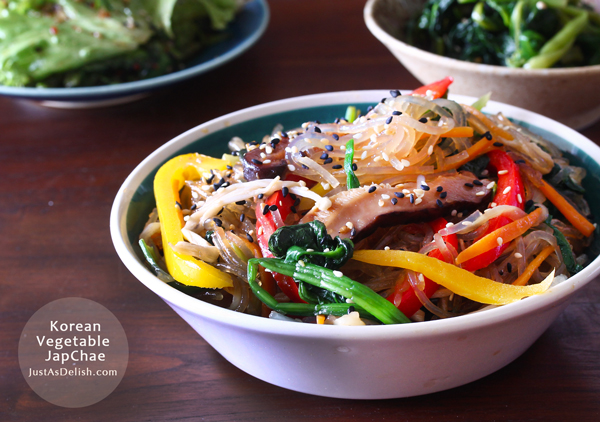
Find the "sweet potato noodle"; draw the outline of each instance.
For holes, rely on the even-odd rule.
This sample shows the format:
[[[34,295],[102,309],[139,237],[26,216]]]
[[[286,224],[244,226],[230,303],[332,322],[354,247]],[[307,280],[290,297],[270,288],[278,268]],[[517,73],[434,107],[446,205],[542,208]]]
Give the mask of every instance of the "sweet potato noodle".
[[[297,129],[277,127],[260,141],[234,138],[229,143],[231,151],[220,160],[195,154],[178,157],[162,167],[155,179],[157,206],[140,237],[145,254],[160,279],[187,293],[235,311],[295,321],[357,325],[380,323],[396,323],[453,317],[538,294],[579,271],[588,259],[585,252],[596,228],[586,219],[591,214],[583,195],[584,169],[572,165],[554,145],[503,116],[482,114],[479,104],[472,106],[441,98],[445,90],[434,84],[406,96],[396,91],[361,114],[354,106],[332,123],[307,122]],[[360,262],[351,257],[360,250]]]

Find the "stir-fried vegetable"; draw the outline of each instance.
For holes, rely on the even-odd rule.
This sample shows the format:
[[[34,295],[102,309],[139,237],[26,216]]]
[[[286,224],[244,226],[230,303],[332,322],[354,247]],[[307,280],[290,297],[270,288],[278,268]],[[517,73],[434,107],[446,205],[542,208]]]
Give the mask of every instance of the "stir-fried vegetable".
[[[428,0],[419,14],[408,24],[406,37],[409,43],[441,55],[472,62],[515,67],[540,68],[595,65],[600,63],[600,15],[582,0],[545,0],[541,1],[525,0]]]

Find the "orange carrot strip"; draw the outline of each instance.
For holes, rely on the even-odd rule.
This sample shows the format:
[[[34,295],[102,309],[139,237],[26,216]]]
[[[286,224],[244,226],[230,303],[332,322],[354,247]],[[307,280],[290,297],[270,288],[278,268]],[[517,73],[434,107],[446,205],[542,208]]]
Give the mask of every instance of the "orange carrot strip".
[[[544,180],[542,180],[542,185],[538,187],[545,196],[565,217],[571,224],[585,236],[588,237],[594,232],[595,228],[593,224],[591,223],[582,215],[559,193],[549,184]]]
[[[479,156],[487,153],[493,150],[498,149],[493,142],[488,141],[484,138],[470,147],[465,150],[468,154],[467,157],[452,164],[443,166],[442,168],[436,170],[436,173],[456,169]]]
[[[458,138],[466,137],[470,137],[474,136],[474,132],[473,128],[466,126],[461,126],[459,127],[455,127],[447,132],[440,135],[440,137],[460,137]],[[430,135],[426,133],[423,133],[420,138],[421,139],[425,138]]]
[[[553,246],[547,246],[528,264],[524,271],[512,284],[516,286],[525,286],[535,271],[554,250],[555,250]]]
[[[543,213],[542,208],[536,208],[533,212],[523,217],[497,229],[488,234],[461,252],[456,259],[456,263],[460,264],[469,260],[500,245],[511,241],[520,236],[532,227],[540,223],[540,218]]]
[[[320,325],[324,324],[326,319],[325,315],[317,315],[316,318],[316,323]]]
[[[484,124],[489,130],[493,136],[498,136],[503,138],[507,140],[512,140],[515,138],[511,134],[500,128],[486,116],[480,111],[470,106],[466,105],[462,105],[463,108],[472,114],[484,123]]]

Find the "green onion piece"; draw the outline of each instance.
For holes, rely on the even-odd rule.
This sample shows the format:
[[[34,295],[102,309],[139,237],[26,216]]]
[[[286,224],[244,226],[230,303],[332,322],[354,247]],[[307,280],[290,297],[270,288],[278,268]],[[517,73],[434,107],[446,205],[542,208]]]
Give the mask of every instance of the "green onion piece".
[[[407,323],[411,321],[389,301],[379,295],[368,287],[332,270],[308,263],[300,263],[292,264],[276,258],[253,258],[248,261],[248,278],[250,286],[256,296],[272,309],[276,310],[282,309],[279,303],[265,291],[261,292],[259,287],[255,280],[259,265],[274,272],[290,276],[296,279],[336,293],[352,301],[352,305],[367,312],[385,324]],[[314,309],[320,305],[309,305]]]
[[[489,92],[487,93],[482,96],[472,104],[472,107],[480,111],[486,106],[491,97],[492,93],[493,92]]]
[[[352,122],[356,119],[357,115],[357,112],[356,107],[352,106],[348,106],[345,115],[345,120],[351,123]]]
[[[157,277],[162,281],[166,283],[174,282],[175,281],[173,277],[159,266],[154,256],[154,252],[152,248],[148,246],[144,240],[140,238],[139,245],[144,256],[151,267],[154,271]]]
[[[354,140],[350,139],[346,145],[346,150],[344,164],[344,169],[347,175],[347,190],[351,189],[358,188],[360,185],[359,181],[352,168],[354,157]]]

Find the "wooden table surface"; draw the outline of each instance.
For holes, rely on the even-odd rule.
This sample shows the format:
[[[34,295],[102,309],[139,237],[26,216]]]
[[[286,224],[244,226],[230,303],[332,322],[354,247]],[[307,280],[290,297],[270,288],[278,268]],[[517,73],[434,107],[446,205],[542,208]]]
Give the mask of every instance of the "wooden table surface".
[[[462,387],[422,397],[375,401],[353,401],[318,397],[285,390],[249,376],[228,363],[165,304],[127,271],[114,251],[109,233],[109,211],[121,183],[140,161],[165,142],[188,129],[220,115],[268,101],[308,94],[340,90],[414,88],[419,84],[367,30],[362,19],[363,1],[271,0],[271,23],[261,40],[248,52],[222,67],[179,86],[127,105],[87,110],[64,110],[45,108],[28,101],[0,98],[0,236],[2,247],[0,275],[0,420],[104,420],[127,421],[164,420],[273,420],[305,418],[341,420],[370,420],[493,421],[600,420],[600,282],[591,283],[533,346],[512,364],[485,378]],[[17,356],[18,341],[24,325],[35,311],[51,301],[67,297],[86,297],[104,305],[116,315],[126,331],[130,349],[129,366],[120,386],[101,403],[78,409],[61,408],[44,401],[31,390],[21,374]],[[582,132],[600,144],[600,123]]]

